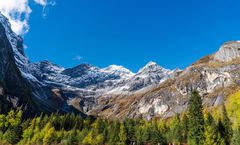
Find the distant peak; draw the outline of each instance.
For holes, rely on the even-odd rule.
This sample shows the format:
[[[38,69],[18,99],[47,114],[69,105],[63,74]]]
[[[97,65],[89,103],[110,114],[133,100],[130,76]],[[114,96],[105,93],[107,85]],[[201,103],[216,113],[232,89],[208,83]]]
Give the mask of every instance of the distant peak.
[[[155,62],[152,61],[148,62],[146,66],[148,66],[159,65]]]
[[[114,65],[110,65],[107,67],[102,69],[105,70],[120,70],[124,71],[131,72],[131,71],[123,66],[119,65],[118,65],[112,64]]]
[[[87,63],[83,63],[79,64],[79,65],[69,69],[78,69],[88,70],[92,69],[90,70],[95,70],[99,69],[99,68]]]
[[[55,66],[61,68],[63,68],[64,70],[64,68],[56,64],[51,62],[48,60],[45,60],[38,62],[32,64],[36,64],[48,66]]]
[[[46,64],[53,64],[51,62],[47,60],[42,60],[44,61],[40,61],[39,63]]]
[[[162,67],[155,62],[151,61],[147,63],[142,69],[144,69],[149,68],[147,69],[152,68],[164,68]]]
[[[161,70],[162,71],[170,71],[166,69],[157,64],[156,62],[151,61],[149,62],[142,68],[138,71],[138,73],[145,72],[152,72]]]
[[[101,69],[102,71],[107,73],[119,75],[119,76],[124,77],[126,77],[124,78],[132,76],[135,74],[128,69],[122,66],[116,65],[111,65],[105,68]]]
[[[111,68],[115,69],[124,68],[123,66],[119,65],[112,64],[114,65],[110,65],[106,68]]]

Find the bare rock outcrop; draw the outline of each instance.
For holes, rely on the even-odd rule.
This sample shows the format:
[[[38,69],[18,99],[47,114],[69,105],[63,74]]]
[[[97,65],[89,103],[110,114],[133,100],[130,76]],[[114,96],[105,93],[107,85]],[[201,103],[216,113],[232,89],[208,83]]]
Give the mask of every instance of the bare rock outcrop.
[[[215,53],[214,58],[214,60],[222,62],[228,62],[240,57],[240,41],[230,41],[232,42],[227,42],[223,45],[221,47],[219,51]]]

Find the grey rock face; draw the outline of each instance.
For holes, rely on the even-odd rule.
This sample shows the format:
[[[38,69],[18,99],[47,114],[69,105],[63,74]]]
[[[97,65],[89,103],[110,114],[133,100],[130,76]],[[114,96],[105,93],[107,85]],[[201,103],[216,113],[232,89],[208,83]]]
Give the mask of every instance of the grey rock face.
[[[223,45],[217,53],[216,51],[216,54],[214,56],[214,60],[216,60],[222,62],[228,62],[240,57],[240,41],[231,41],[233,42],[228,42]]]
[[[142,93],[135,93],[127,95],[121,97],[117,96],[117,99],[112,99],[114,100],[107,104],[114,104],[105,110],[97,109],[93,110],[99,114],[103,116],[107,116],[110,118],[123,118],[127,117],[134,118],[143,117],[147,119],[154,117],[158,117],[167,118],[172,116],[177,113],[181,113],[187,109],[188,99],[192,91],[195,90],[199,91],[199,92],[202,97],[204,106],[216,106],[221,105],[229,93],[235,89],[240,89],[239,81],[240,79],[240,60],[235,60],[232,62],[225,63],[219,62],[217,63],[212,60],[208,61],[202,61],[195,63],[191,66],[182,71],[177,75],[173,77],[166,80],[160,84]],[[102,104],[98,105],[101,106]]]

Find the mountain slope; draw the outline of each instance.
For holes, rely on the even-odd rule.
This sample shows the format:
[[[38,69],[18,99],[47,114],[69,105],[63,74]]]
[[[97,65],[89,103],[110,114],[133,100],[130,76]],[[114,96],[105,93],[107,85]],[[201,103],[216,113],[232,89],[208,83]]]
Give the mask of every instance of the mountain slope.
[[[66,69],[48,61],[44,61],[35,63],[30,63],[24,53],[23,44],[23,40],[13,32],[7,19],[0,13],[0,96],[7,96],[7,100],[12,104],[12,107],[20,107],[30,111],[32,115],[42,112],[49,113],[58,111],[63,113],[68,112],[74,112],[82,114],[83,116],[88,115],[101,116],[105,118],[118,118],[122,119],[127,117],[134,118],[143,117],[147,118],[156,117],[161,117],[166,118],[186,110],[188,102],[188,97],[192,90],[198,90],[203,97],[204,106],[218,106],[226,99],[225,97],[235,91],[239,90],[240,82],[240,41],[235,41],[227,42],[214,54],[204,57],[182,71],[177,69],[173,70],[166,69],[153,62],[150,62],[136,73],[132,72],[123,66],[111,65],[105,68],[100,68],[87,64],[81,64],[75,67]]]
[[[23,46],[22,43],[22,39],[14,33],[12,31],[10,28],[10,25],[7,19],[0,13],[0,85],[2,92],[1,94],[4,95],[12,107],[18,107],[26,110],[30,112],[35,110],[34,106],[33,106],[28,102],[31,102],[31,89],[28,85],[22,74],[22,73],[19,68],[25,69],[24,68],[23,63],[25,63],[26,59],[22,59],[24,55],[24,53],[22,50]]]
[[[147,64],[142,68],[135,74],[131,77],[125,80],[123,80],[116,84],[112,90],[109,92],[112,93],[116,94],[121,93],[133,93],[137,91],[145,90],[151,87],[158,85],[163,82],[169,78],[171,78],[179,72],[179,70],[176,70],[172,71],[164,68],[158,65],[158,64],[154,62],[150,62]]]
[[[89,113],[92,114],[97,114],[100,116],[111,118],[123,118],[128,117],[132,118],[143,117],[147,118],[156,117],[161,117],[166,118],[186,110],[188,102],[188,97],[193,90],[198,90],[203,97],[203,101],[205,106],[217,106],[223,103],[226,98],[225,97],[234,92],[240,89],[240,60],[235,53],[230,52],[227,54],[222,52],[228,51],[230,49],[235,51],[239,49],[239,43],[237,40],[236,42],[226,43],[222,46],[220,50],[214,54],[203,58],[189,67],[184,70],[178,75],[165,81],[160,85],[145,92],[131,95],[126,95],[118,96],[114,98],[107,98],[105,97],[99,98],[99,105]],[[219,59],[213,59],[219,56],[217,54],[226,54]],[[233,58],[235,59],[228,60],[224,57]]]
[[[54,105],[55,100],[53,101],[54,97],[51,88],[40,81],[34,76],[31,74],[29,65],[30,63],[24,53],[23,45],[23,41],[21,37],[15,34],[11,29],[10,23],[9,23],[7,18],[0,13],[0,87],[3,91],[6,98],[12,105],[12,107],[25,109],[27,114],[29,116],[43,112],[48,113],[54,112],[59,110],[65,112],[67,109],[63,106],[68,106],[66,101],[62,101],[56,105]],[[74,108],[68,110],[75,110]],[[72,108],[71,106],[67,108]]]

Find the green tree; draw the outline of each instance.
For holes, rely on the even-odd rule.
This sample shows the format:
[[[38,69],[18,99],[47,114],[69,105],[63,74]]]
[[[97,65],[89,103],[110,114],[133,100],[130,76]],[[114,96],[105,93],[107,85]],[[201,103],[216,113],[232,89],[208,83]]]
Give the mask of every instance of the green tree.
[[[6,117],[5,127],[8,127],[7,131],[4,133],[3,138],[8,142],[12,144],[15,144],[20,141],[22,133],[22,127],[20,126],[22,118],[22,111],[20,110],[16,110],[18,111],[11,110]]]
[[[55,139],[57,143],[61,143],[61,142],[64,138],[64,130],[63,129],[61,130],[56,132],[56,139]]]
[[[35,126],[34,125],[30,125],[28,128],[23,131],[23,136],[22,134],[23,139],[22,142],[24,142],[28,144],[28,142],[29,144],[31,140],[34,135],[34,128]],[[35,120],[34,118],[33,120]]]
[[[68,138],[67,145],[77,145],[78,144],[77,137],[77,132],[75,128],[71,130],[69,135]],[[90,143],[91,143],[91,142],[90,141]]]
[[[231,144],[232,134],[233,136],[233,131],[231,126],[231,122],[228,116],[225,105],[223,103],[222,110],[222,128],[220,133],[221,135],[222,138],[223,136],[226,145],[230,145]]]
[[[172,142],[177,145],[180,145],[183,139],[183,132],[182,134],[183,129],[181,125],[181,122],[178,114],[176,115],[175,115],[171,122],[170,128],[171,130],[171,134]]]
[[[151,144],[166,144],[166,141],[161,132],[159,128],[158,129],[158,124],[156,120],[154,120],[156,119],[152,120],[151,125],[149,130],[150,134],[150,138],[149,139],[151,140],[147,141]]]
[[[149,129],[147,125],[140,125],[138,126],[137,124],[136,128],[137,126],[136,133],[136,140],[137,144],[142,145],[143,144],[147,144],[150,137],[150,134]]]
[[[48,129],[43,139],[43,145],[49,145],[55,141],[56,136],[54,127],[52,127]]]
[[[5,131],[8,126],[7,120],[5,115],[0,115],[0,129],[2,132],[6,132]]]
[[[182,133],[183,131],[182,136],[182,141],[183,143],[187,143],[187,139],[188,129],[188,118],[186,113],[184,113],[181,120],[182,126]]]
[[[234,130],[232,140],[232,144],[235,145],[240,145],[240,127],[238,127],[238,128]]]
[[[83,140],[82,143],[85,144],[98,145],[102,145],[104,141],[104,137],[102,133],[103,129],[103,124],[101,123],[103,123],[101,119],[97,119],[91,126],[92,127],[88,134],[87,135]]]
[[[5,132],[3,136],[4,140],[5,140],[9,143],[11,144],[15,144],[19,142],[21,138],[22,130],[20,126],[11,126],[11,128],[10,126],[6,132]]]
[[[87,135],[85,137],[82,142],[84,145],[88,145],[93,144],[93,131],[91,131],[93,130],[89,131]]]
[[[118,141],[119,143],[119,136],[118,135],[120,126],[119,122],[115,120],[116,121],[113,121],[109,127],[109,140],[108,144],[111,145],[115,145]]]
[[[18,111],[11,110],[8,114],[6,118],[8,123],[11,125],[9,126],[17,126],[21,123],[22,117],[23,112],[20,110],[16,110]]]
[[[223,144],[224,140],[221,138],[217,128],[217,126],[214,119],[210,113],[207,113],[205,116],[204,132],[205,139],[204,141],[204,145],[216,145]]]
[[[121,123],[120,127],[119,136],[119,140],[118,145],[126,145],[127,137],[126,131],[125,127],[123,123]]]
[[[189,115],[188,122],[188,144],[193,145],[202,145],[204,140],[204,124],[203,109],[201,97],[199,95],[197,91],[193,91],[191,97],[190,95],[188,110]]]
[[[132,144],[135,140],[135,121],[132,119],[127,118],[124,123],[126,128],[127,136],[127,144]]]

